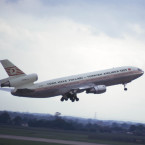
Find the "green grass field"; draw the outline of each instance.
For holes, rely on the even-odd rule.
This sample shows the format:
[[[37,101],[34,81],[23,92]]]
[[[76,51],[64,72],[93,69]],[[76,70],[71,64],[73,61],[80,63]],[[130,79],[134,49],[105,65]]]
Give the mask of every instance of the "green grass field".
[[[78,141],[87,142],[98,143],[112,145],[140,145],[138,144],[129,143],[113,141],[108,141],[93,139],[89,139],[88,136],[89,133],[85,132],[68,131],[58,130],[51,129],[39,128],[33,128],[27,127],[29,128],[20,127],[4,126],[0,126],[0,134],[15,135],[20,136],[35,137],[51,139],[60,139],[65,140]],[[9,145],[9,141],[12,145],[12,142],[21,142],[21,145],[23,145],[23,142],[26,145],[30,145],[28,144],[34,145],[31,143],[29,143],[33,141],[24,141],[12,140],[0,139],[0,145]],[[41,141],[41,145],[45,145],[46,144],[48,145],[48,143],[42,143]],[[35,143],[35,145],[40,144],[39,142]],[[13,143],[16,144],[20,144],[18,143]],[[51,145],[53,145],[52,142]]]

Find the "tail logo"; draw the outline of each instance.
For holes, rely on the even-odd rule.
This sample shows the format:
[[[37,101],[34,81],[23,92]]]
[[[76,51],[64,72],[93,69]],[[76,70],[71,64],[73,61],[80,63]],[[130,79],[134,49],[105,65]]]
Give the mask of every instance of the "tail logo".
[[[8,73],[9,76],[21,75],[25,73],[23,72],[15,66],[13,67],[9,67],[5,68],[7,73]]]

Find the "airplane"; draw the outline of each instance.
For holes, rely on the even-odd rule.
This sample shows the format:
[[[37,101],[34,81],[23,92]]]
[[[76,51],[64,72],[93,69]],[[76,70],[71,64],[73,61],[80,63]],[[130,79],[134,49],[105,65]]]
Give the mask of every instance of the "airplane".
[[[77,96],[78,93],[86,92],[88,95],[89,93],[98,94],[105,93],[108,86],[123,84],[124,86],[124,90],[127,91],[126,84],[131,82],[132,80],[136,79],[144,74],[144,71],[139,68],[130,66],[119,67],[105,70],[87,73],[60,78],[50,80],[38,83],[33,83],[38,80],[38,78],[37,74],[26,74],[11,62],[7,59],[3,59],[5,60],[0,60],[1,63],[7,73],[9,77],[1,80],[0,81],[1,90],[7,91],[11,92],[12,95],[17,96],[24,97],[41,98],[52,97],[61,95],[62,96],[60,100],[63,101],[67,101],[69,98],[72,102],[80,100]]]

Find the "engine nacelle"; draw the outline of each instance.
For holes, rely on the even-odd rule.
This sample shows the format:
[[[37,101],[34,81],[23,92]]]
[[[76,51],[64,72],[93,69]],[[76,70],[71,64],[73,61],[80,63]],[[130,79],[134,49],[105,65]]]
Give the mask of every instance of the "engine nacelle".
[[[14,87],[23,86],[23,85],[32,83],[38,80],[38,78],[37,74],[29,74],[31,75],[27,75],[15,78],[10,79],[6,82],[2,84],[1,83],[1,87]]]
[[[87,90],[86,93],[90,93],[99,94],[106,92],[106,86],[104,85],[97,85],[99,86],[94,86],[94,87]]]

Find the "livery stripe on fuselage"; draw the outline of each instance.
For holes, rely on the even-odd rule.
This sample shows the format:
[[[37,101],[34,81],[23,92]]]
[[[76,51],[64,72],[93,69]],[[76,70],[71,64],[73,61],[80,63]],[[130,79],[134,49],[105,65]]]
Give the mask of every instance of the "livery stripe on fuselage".
[[[100,84],[108,86],[109,86],[111,85],[107,85],[100,82],[111,80],[114,79],[114,80],[117,79],[124,77],[127,77],[137,74],[137,71],[129,71],[127,72],[109,75],[102,76],[94,78],[88,79],[90,78],[86,79],[77,81],[64,83],[62,84],[57,84],[52,86],[48,86],[43,88],[38,88],[35,90],[39,91],[43,90],[41,91],[48,89],[55,89],[59,88],[58,89],[62,87],[66,87],[75,85],[86,84],[90,82],[93,84],[94,83]],[[119,82],[122,83],[126,83],[124,82]],[[46,85],[45,83],[44,87]],[[113,83],[112,85],[114,85]]]

